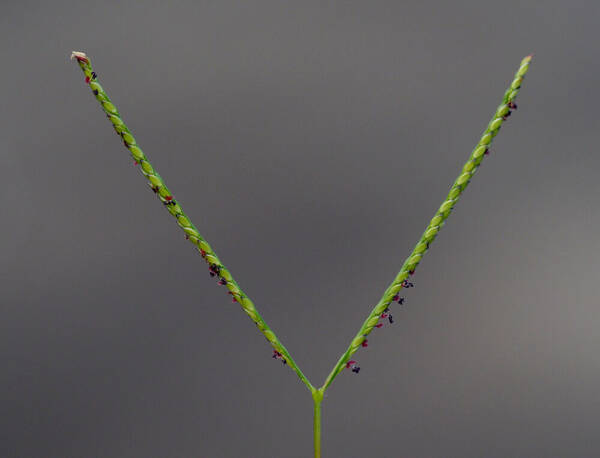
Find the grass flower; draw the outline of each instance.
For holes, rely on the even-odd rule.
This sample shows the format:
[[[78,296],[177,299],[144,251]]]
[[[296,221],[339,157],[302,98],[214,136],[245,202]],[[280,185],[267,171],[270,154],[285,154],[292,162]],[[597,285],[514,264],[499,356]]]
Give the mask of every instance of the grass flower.
[[[242,291],[229,270],[218,257],[215,251],[202,236],[185,213],[181,205],[152,165],[121,117],[119,112],[102,87],[87,55],[79,51],[72,51],[71,59],[77,61],[94,96],[132,157],[134,166],[138,167],[154,194],[176,221],[184,233],[187,240],[194,245],[208,266],[209,275],[216,278],[219,285],[226,287],[234,302],[239,304],[273,348],[273,357],[292,369],[312,393],[314,408],[314,444],[315,458],[321,457],[321,405],[324,393],[341,371],[347,368],[357,375],[361,370],[356,360],[351,359],[358,349],[369,347],[367,338],[374,328],[383,328],[385,318],[391,325],[394,321],[391,312],[392,303],[404,304],[405,298],[400,296],[400,290],[415,287],[410,279],[450,214],[489,150],[490,145],[504,123],[517,107],[515,101],[533,55],[526,56],[522,61],[502,100],[452,186],[449,192],[397,274],[367,317],[358,332],[331,371],[320,388],[315,388],[302,372],[287,350],[261,316],[251,299]]]

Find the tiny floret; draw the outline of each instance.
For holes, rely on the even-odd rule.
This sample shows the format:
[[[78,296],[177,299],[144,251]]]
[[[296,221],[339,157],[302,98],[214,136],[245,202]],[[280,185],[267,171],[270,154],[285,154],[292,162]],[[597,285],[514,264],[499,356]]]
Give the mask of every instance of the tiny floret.
[[[353,371],[351,372],[357,373],[360,371],[360,367],[356,364],[356,361],[352,360],[351,360],[346,363],[346,368],[349,368]]]
[[[286,360],[280,352],[276,350],[273,350],[273,354],[272,358],[276,359],[280,359],[284,365],[288,363],[287,362]]]

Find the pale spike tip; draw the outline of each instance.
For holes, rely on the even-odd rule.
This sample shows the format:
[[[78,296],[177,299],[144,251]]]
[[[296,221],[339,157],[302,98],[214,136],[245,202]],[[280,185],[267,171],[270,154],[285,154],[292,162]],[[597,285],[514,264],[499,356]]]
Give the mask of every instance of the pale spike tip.
[[[77,51],[72,51],[70,58],[72,60],[74,59],[88,61],[87,55],[83,52]]]

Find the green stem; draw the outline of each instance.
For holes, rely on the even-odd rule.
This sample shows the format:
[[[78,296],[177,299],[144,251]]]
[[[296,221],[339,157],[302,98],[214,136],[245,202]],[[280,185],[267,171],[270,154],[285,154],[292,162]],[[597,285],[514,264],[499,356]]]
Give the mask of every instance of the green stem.
[[[321,405],[323,397],[323,391],[320,389],[313,391],[314,411],[314,422],[313,426],[314,438],[314,454],[315,458],[321,458]]]
[[[516,109],[514,102],[532,58],[531,55],[524,58],[501,103],[444,201],[429,224],[412,252],[405,261],[401,269],[376,306],[372,310],[348,348],[341,356],[321,388],[316,389],[304,375],[289,353],[263,319],[251,300],[241,289],[225,265],[221,262],[212,248],[200,234],[146,157],[130,131],[121,118],[119,112],[97,80],[97,75],[93,71],[89,59],[84,53],[74,52],[72,57],[76,58],[94,95],[119,136],[130,153],[156,195],[183,230],[188,240],[195,245],[205,261],[209,264],[211,273],[219,276],[219,283],[227,287],[234,301],[238,303],[252,320],[275,350],[275,355],[295,371],[298,376],[311,392],[314,404],[314,444],[315,458],[321,458],[321,405],[324,393],[336,377],[346,366],[351,356],[355,353],[378,322],[382,314],[396,297],[408,276],[413,273],[449,215],[488,151],[489,146],[513,108]]]

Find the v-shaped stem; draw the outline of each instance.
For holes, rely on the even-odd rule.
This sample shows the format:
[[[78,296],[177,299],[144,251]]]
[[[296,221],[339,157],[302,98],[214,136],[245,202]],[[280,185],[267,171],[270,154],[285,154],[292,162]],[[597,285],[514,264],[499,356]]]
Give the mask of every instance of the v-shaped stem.
[[[242,290],[234,279],[229,270],[220,260],[213,249],[201,235],[184,212],[180,204],[174,197],[160,176],[155,170],[137,143],[131,132],[123,121],[116,107],[111,101],[103,88],[98,82],[97,74],[93,70],[88,56],[84,53],[74,51],[70,57],[76,59],[85,76],[85,80],[108,118],[111,122],[115,131],[122,139],[125,146],[130,152],[136,165],[147,179],[149,186],[163,204],[169,213],[175,217],[177,223],[183,230],[187,239],[195,245],[208,265],[210,274],[219,278],[219,284],[226,286],[233,301],[238,302],[246,313],[256,325],[274,349],[273,357],[279,359],[293,370],[312,393],[316,390],[302,372],[287,350],[261,316],[252,301]]]
[[[529,55],[524,58],[502,101],[447,196],[397,275],[368,316],[348,348],[341,356],[321,387],[317,390],[304,375],[289,353],[263,319],[250,299],[240,288],[225,265],[223,265],[214,251],[191,222],[142,151],[130,131],[122,120],[117,109],[97,80],[97,76],[91,66],[89,58],[83,52],[73,52],[71,57],[76,59],[85,75],[85,79],[114,128],[143,174],[148,180],[148,184],[167,209],[176,219],[177,223],[184,231],[187,239],[196,246],[209,266],[210,274],[219,278],[219,283],[227,287],[234,301],[239,303],[274,349],[274,356],[293,369],[312,394],[314,407],[314,442],[315,458],[321,458],[321,405],[324,393],[336,377],[347,365],[351,357],[355,353],[378,322],[381,316],[391,305],[393,301],[398,300],[398,294],[409,275],[412,275],[439,231],[486,154],[490,144],[504,122],[516,106],[514,102],[533,56]]]
[[[412,252],[405,261],[399,272],[368,316],[348,348],[342,355],[328,376],[320,389],[324,391],[329,387],[335,378],[346,366],[352,356],[366,339],[368,335],[377,324],[381,316],[391,305],[394,300],[398,300],[398,295],[406,280],[413,273],[454,207],[460,196],[466,188],[484,157],[488,153],[490,144],[504,122],[516,107],[514,102],[524,77],[528,70],[533,55],[529,55],[522,59],[520,66],[504,95],[502,102],[498,107],[481,137],[451,188],[450,192],[439,208]]]

